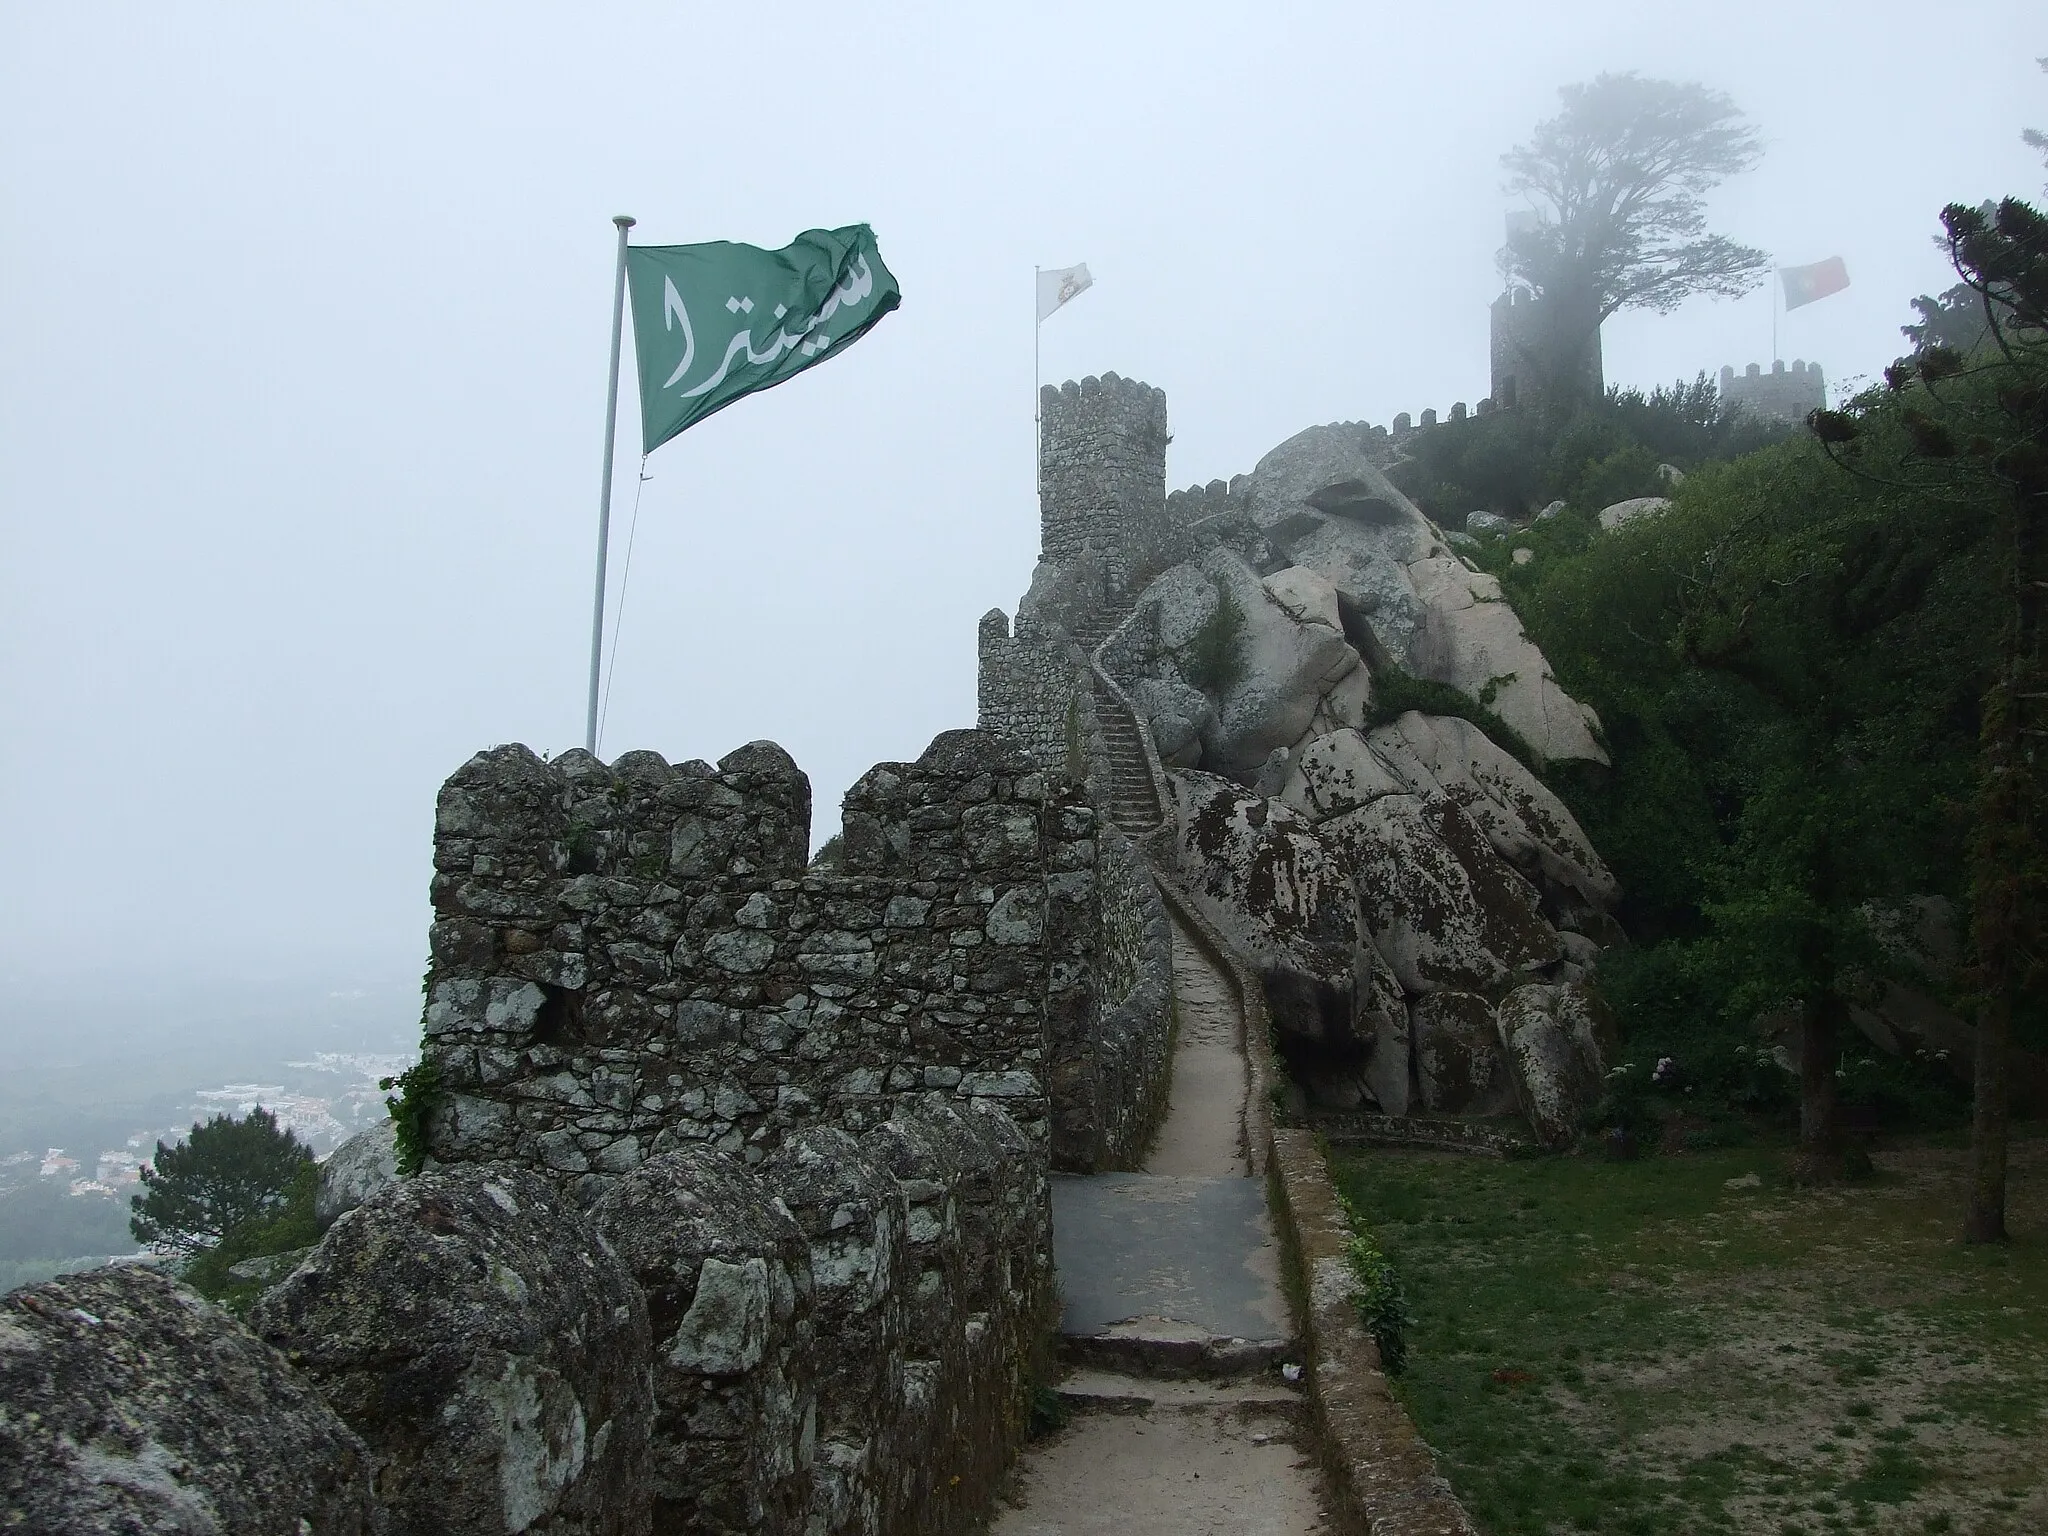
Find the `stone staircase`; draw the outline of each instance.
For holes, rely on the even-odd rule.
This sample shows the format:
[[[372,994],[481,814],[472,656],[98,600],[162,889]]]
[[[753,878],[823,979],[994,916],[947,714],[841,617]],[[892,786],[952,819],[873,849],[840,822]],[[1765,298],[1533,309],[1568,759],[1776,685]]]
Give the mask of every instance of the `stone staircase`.
[[[1130,707],[1099,673],[1091,678],[1096,715],[1107,743],[1111,819],[1126,833],[1141,835],[1156,831],[1165,817],[1143,734]],[[1107,608],[1074,625],[1069,633],[1091,658],[1122,620],[1125,614]]]
[[[1094,695],[1097,717],[1107,743],[1111,819],[1125,832],[1135,835],[1149,834],[1161,825],[1164,815],[1145,745],[1137,723],[1128,706],[1105,686],[1100,677],[1094,679]]]

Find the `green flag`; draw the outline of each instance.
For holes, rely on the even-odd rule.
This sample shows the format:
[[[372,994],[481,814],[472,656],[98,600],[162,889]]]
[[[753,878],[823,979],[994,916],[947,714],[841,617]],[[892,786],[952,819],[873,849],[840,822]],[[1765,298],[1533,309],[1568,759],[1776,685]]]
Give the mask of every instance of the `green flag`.
[[[864,224],[833,230],[809,230],[777,252],[725,241],[675,246],[633,246],[627,253],[643,422],[643,451],[648,452],[699,421],[746,395],[779,384],[857,339],[900,303],[900,290],[879,256],[872,231]]]

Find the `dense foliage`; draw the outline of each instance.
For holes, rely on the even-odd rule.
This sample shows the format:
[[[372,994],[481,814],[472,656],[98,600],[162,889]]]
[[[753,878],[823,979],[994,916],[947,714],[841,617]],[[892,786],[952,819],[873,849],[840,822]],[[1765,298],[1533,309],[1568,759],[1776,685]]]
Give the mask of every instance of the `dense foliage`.
[[[1482,509],[1522,521],[1557,499],[1590,513],[1619,500],[1664,493],[1669,488],[1658,467],[1667,463],[1682,471],[1750,452],[1793,435],[1790,428],[1726,406],[1705,374],[1645,393],[1611,387],[1600,400],[1585,403],[1562,420],[1522,411],[1500,411],[1441,423],[1411,439],[1407,459],[1393,471],[1397,485],[1445,527],[1462,528],[1466,514]]]
[[[188,1139],[177,1147],[158,1142],[153,1162],[141,1173],[146,1193],[132,1198],[131,1231],[139,1242],[174,1256],[187,1257],[217,1245],[242,1223],[274,1215],[282,1207],[302,1170],[312,1165],[312,1152],[266,1110],[257,1106],[244,1119],[220,1114],[203,1124],[195,1124]]]
[[[1246,616],[1232,592],[1220,582],[1215,583],[1217,602],[1190,640],[1183,664],[1189,682],[1215,696],[1225,695],[1243,679],[1247,666],[1245,655]]]
[[[400,1176],[411,1177],[420,1172],[427,1154],[427,1125],[443,1098],[438,1064],[425,1058],[400,1075],[380,1079],[380,1087],[387,1091],[386,1108],[395,1124],[396,1163]],[[839,840],[837,834],[827,845],[835,862]],[[399,1090],[397,1096],[388,1096],[392,1088]],[[824,861],[826,850],[821,850],[819,858]]]
[[[315,1208],[318,1175],[315,1163],[302,1161],[278,1204],[264,1213],[247,1219],[233,1227],[217,1245],[199,1251],[181,1266],[180,1277],[203,1295],[225,1304],[239,1314],[263,1291],[266,1280],[240,1278],[232,1272],[235,1266],[249,1260],[293,1253],[319,1242]]]
[[[2048,370],[2021,316],[2048,241],[2032,211],[2009,203],[1995,211],[1948,210],[1965,290],[1922,303],[1916,354],[1870,393],[1792,437],[1719,409],[1704,381],[1645,397],[1614,394],[1559,428],[1520,412],[1495,413],[1424,433],[1399,473],[1428,509],[1454,524],[1472,506],[1522,515],[1556,497],[1568,506],[1476,548],[1567,687],[1600,711],[1614,768],[1557,775],[1558,785],[1623,880],[1633,948],[1603,962],[1603,978],[1629,1029],[1629,1047],[1604,1113],[1624,1123],[1660,1097],[1760,1109],[1790,1102],[1793,1084],[1764,1052],[1759,1019],[1796,1020],[1818,1070],[1803,1084],[1808,1115],[1831,1116],[1836,1095],[1903,1119],[1953,1119],[1966,1100],[1949,1070],[1872,1051],[1853,1028],[1852,1009],[1875,1000],[1888,980],[1908,981],[1972,1018],[1982,1016],[1985,891],[2024,892],[2041,868],[2038,813],[2012,809],[2020,789],[2038,799],[2040,773],[2017,760],[1987,800],[1987,755],[2003,714],[2042,690],[2013,684],[2015,644],[2038,667],[2038,623],[2020,624],[2010,595],[2033,590],[2015,564],[2022,494],[2039,464]],[[1932,898],[1972,940],[1976,973],[1942,970],[1898,940],[1898,915]],[[1593,514],[1608,501],[1652,492],[1674,497],[1669,510],[1602,533]],[[2015,1043],[2048,1046],[2040,987],[2010,988]],[[1659,462],[1688,471],[1675,489],[1656,479]]]
[[[1407,1332],[1413,1320],[1397,1270],[1382,1250],[1365,1217],[1342,1192],[1339,1199],[1352,1232],[1346,1246],[1346,1260],[1354,1282],[1353,1298],[1365,1329],[1375,1342],[1383,1371],[1391,1377],[1401,1374],[1407,1363]]]

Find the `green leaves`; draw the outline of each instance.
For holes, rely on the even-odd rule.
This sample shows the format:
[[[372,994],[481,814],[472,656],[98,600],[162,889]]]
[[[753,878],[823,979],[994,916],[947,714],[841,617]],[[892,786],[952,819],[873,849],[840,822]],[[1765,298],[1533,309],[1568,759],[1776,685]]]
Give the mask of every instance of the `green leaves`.
[[[159,1141],[152,1164],[141,1172],[146,1193],[132,1198],[131,1230],[138,1242],[183,1258],[220,1243],[237,1225],[278,1211],[300,1170],[312,1164],[312,1152],[288,1131],[280,1129],[272,1112],[257,1106],[244,1120],[220,1114],[202,1125],[195,1124],[187,1141],[175,1148]]]
[[[1221,700],[1244,678],[1246,664],[1243,653],[1247,617],[1230,590],[1220,582],[1215,583],[1217,602],[1191,639],[1183,663],[1190,683]]]
[[[379,1087],[387,1091],[395,1087],[400,1091],[397,1097],[386,1097],[386,1108],[395,1124],[396,1163],[400,1176],[411,1177],[420,1172],[427,1154],[429,1118],[443,1098],[438,1063],[424,1058],[398,1077],[381,1079]]]
[[[1399,1375],[1405,1367],[1407,1356],[1406,1332],[1413,1322],[1394,1264],[1383,1254],[1359,1211],[1340,1193],[1339,1198],[1353,1231],[1346,1248],[1346,1258],[1356,1283],[1354,1298],[1364,1326],[1374,1340],[1384,1372],[1390,1376]]]

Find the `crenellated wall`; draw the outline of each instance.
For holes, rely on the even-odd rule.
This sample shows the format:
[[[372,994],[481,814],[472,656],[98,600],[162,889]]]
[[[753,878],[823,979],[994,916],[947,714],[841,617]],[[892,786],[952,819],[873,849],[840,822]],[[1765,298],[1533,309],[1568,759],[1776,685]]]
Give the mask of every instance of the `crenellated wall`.
[[[1080,794],[1008,740],[982,730],[942,733],[916,762],[876,765],[845,796],[837,863],[809,866],[809,782],[778,746],[757,741],[713,765],[629,752],[608,766],[579,751],[547,763],[518,745],[480,753],[446,782],[437,805],[432,953],[422,1059],[439,1070],[428,1148],[443,1175],[523,1165],[571,1192],[648,1297],[657,1414],[650,1495],[658,1510],[697,1510],[717,1530],[944,1531],[973,1525],[1014,1449],[1051,1310],[1049,1173],[1134,1165],[1164,1110],[1171,1054],[1171,953],[1165,909],[1140,854]],[[763,1214],[778,1199],[796,1225]]]
[[[1089,546],[1100,564],[1104,603],[1120,607],[1161,565],[1171,537],[1164,506],[1165,452],[1169,439],[1164,391],[1111,373],[1040,390],[1040,455],[1041,559],[1055,566],[1071,566]]]
[[[990,610],[978,624],[977,723],[981,729],[997,733],[1019,746],[1050,771],[1071,776],[1075,747],[1071,740],[1077,679],[1084,669],[1071,642],[1059,633],[1012,634],[1008,617],[1000,610]]]
[[[430,1120],[431,1154],[442,1163],[503,1160],[543,1169],[586,1194],[666,1150],[705,1144],[757,1162],[794,1129],[831,1123],[858,1135],[926,1092],[998,1102],[1063,1167],[1119,1158],[1156,1085],[1128,1073],[1124,1046],[1100,1056],[1116,1085],[1064,1074],[1063,1135],[1054,1139],[1048,1053],[1090,1040],[1134,990],[1125,907],[1143,897],[1127,878],[1097,890],[1098,814],[1014,746],[983,730],[943,733],[916,763],[878,764],[846,794],[837,864],[809,867],[809,782],[778,746],[755,742],[712,766],[629,752],[609,767],[578,751],[546,763],[517,745],[479,754],[448,780],[439,799],[423,1059],[438,1069],[440,1104]],[[1146,1004],[1165,1031],[1164,995]]]
[[[1719,393],[1724,403],[1743,405],[1762,417],[1801,423],[1809,412],[1826,407],[1825,382],[1820,364],[1796,359],[1788,369],[1782,359],[1774,361],[1768,374],[1753,362],[1738,375],[1731,366],[1722,366],[1719,376]]]

